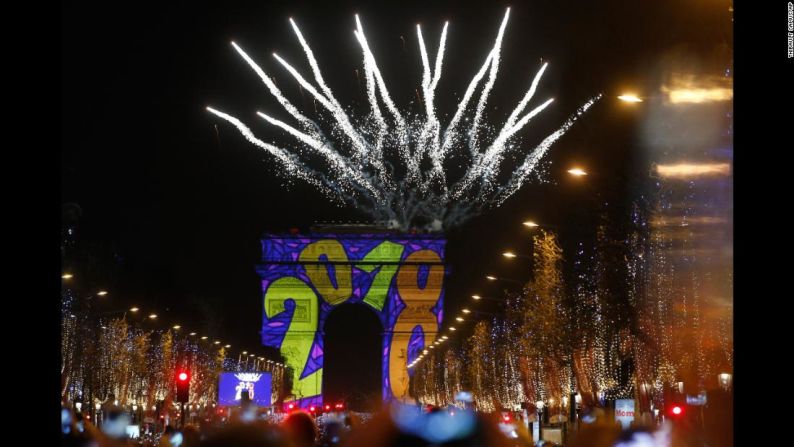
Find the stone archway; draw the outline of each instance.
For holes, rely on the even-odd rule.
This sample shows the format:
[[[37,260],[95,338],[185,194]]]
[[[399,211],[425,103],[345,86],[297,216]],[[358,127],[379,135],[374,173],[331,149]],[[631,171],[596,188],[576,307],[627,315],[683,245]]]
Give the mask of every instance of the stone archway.
[[[377,316],[383,329],[381,357],[381,387],[383,401],[408,398],[408,366],[435,338],[443,318],[443,305],[445,268],[443,262],[445,239],[437,235],[351,234],[269,235],[262,240],[263,258],[257,269],[263,290],[264,312],[262,332],[262,344],[280,349],[293,373],[293,392],[300,407],[323,405],[323,369],[325,353],[325,323],[332,312],[339,305],[368,306]]]

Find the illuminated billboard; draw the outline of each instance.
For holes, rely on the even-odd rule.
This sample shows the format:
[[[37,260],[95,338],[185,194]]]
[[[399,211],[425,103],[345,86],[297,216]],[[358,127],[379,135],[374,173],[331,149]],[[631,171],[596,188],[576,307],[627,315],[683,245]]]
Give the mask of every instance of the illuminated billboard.
[[[241,394],[247,391],[251,401],[257,405],[265,407],[271,404],[271,372],[224,372],[219,375],[218,403],[223,406],[235,406],[240,404],[241,400]]]
[[[445,270],[443,262],[445,239],[436,235],[386,234],[349,234],[269,235],[262,240],[263,260],[256,268],[261,279],[264,312],[261,336],[263,345],[279,349],[293,371],[293,397],[301,407],[322,405],[322,376],[324,345],[324,323],[335,307],[343,303],[358,303],[374,311],[384,329],[382,340],[382,392],[384,401],[408,397],[408,364],[435,340],[443,318],[443,285]]]

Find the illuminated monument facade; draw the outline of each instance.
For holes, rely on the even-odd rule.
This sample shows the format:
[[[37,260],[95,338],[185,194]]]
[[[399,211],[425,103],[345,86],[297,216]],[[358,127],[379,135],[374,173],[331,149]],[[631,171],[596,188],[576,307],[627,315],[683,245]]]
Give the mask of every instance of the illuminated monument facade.
[[[337,305],[348,303],[366,306],[378,316],[382,326],[382,391],[384,401],[407,398],[409,373],[407,365],[435,340],[443,318],[443,283],[445,275],[444,256],[445,240],[442,236],[387,233],[322,233],[307,235],[268,235],[262,239],[263,261],[256,267],[262,284],[264,312],[261,335],[263,345],[279,349],[293,371],[293,398],[302,407],[322,404],[324,347],[324,324]]]

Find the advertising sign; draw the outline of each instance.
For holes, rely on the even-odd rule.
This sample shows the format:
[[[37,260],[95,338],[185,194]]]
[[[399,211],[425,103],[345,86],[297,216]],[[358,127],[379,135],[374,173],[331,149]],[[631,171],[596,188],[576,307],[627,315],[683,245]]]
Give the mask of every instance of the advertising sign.
[[[615,417],[616,421],[619,421],[624,429],[629,428],[635,417],[635,401],[632,399],[617,399],[615,402]]]

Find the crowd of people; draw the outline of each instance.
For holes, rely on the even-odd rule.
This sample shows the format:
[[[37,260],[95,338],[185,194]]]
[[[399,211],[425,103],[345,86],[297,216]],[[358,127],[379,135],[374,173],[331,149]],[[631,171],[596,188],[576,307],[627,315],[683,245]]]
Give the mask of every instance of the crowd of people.
[[[393,405],[364,422],[353,413],[342,412],[326,414],[319,418],[302,411],[295,411],[280,419],[253,417],[241,410],[222,424],[184,425],[176,429],[168,424],[158,433],[145,435],[131,439],[126,431],[129,421],[128,415],[121,409],[111,410],[99,428],[79,413],[66,408],[62,409],[62,445],[77,447],[351,447],[428,447],[432,446],[461,447],[489,446],[497,447],[556,446],[548,441],[533,442],[531,433],[523,423],[506,424],[497,416],[456,408],[426,410],[413,406]],[[605,419],[581,425],[565,444],[574,447],[586,446],[603,447],[658,447],[697,445],[683,442],[673,442],[670,431],[658,428],[654,430],[636,427],[631,430],[621,430],[620,425]]]

